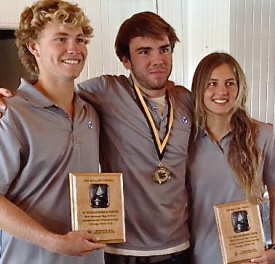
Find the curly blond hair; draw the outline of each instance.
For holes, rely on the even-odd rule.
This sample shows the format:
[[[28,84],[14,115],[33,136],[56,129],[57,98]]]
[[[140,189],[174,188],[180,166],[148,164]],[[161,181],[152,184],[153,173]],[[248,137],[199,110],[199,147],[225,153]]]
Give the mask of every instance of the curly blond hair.
[[[38,65],[34,56],[29,50],[27,46],[30,40],[35,40],[39,38],[41,32],[44,28],[47,23],[52,22],[57,22],[63,24],[68,24],[81,27],[84,35],[87,39],[92,37],[93,28],[89,25],[90,21],[83,12],[76,4],[72,4],[68,2],[64,1],[56,0],[43,0],[35,2],[31,7],[25,8],[21,15],[20,19],[19,28],[15,31],[16,43],[18,50],[19,59],[23,65],[31,74],[35,79],[39,73]]]

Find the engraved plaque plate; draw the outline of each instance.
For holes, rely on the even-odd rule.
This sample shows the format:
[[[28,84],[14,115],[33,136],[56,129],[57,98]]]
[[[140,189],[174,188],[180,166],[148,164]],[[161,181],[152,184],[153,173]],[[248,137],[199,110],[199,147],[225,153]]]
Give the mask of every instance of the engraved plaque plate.
[[[225,204],[215,205],[214,210],[219,237],[222,255],[224,264],[235,263],[239,263],[249,261],[253,258],[260,257],[265,250],[265,239],[258,205],[252,204],[247,201],[242,201],[238,202],[234,202]]]
[[[72,230],[88,230],[94,233],[100,240],[100,242],[107,243],[118,243],[125,242],[125,231],[124,210],[123,187],[122,173],[70,173],[69,176],[70,186],[71,208]]]

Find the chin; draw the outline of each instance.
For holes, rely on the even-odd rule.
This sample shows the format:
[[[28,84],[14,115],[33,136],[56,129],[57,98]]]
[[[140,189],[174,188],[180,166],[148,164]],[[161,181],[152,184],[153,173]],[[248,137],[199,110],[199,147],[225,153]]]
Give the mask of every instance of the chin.
[[[70,72],[72,73],[68,73],[68,77],[70,78],[74,78],[75,79],[79,77],[80,73],[81,72]]]
[[[77,75],[69,75],[71,76],[66,76],[63,78],[67,81],[73,81],[80,75],[75,76]]]
[[[165,88],[167,81],[163,82],[160,83],[158,82],[159,83],[154,83],[151,85],[150,86],[152,90],[161,90]]]

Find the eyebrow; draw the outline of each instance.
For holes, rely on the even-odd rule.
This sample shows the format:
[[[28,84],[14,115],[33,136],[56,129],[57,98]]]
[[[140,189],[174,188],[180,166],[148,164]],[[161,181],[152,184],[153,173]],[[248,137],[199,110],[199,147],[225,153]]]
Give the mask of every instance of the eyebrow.
[[[231,81],[232,80],[236,81],[236,78],[229,78],[224,81]],[[219,79],[215,78],[210,78],[209,80],[213,81],[217,81]]]
[[[56,36],[69,36],[70,34],[63,32],[59,32],[54,34]],[[76,37],[83,36],[85,37],[86,36],[82,33],[78,33],[80,34],[76,35]]]
[[[163,45],[159,47],[161,49],[166,48],[170,48],[171,46],[171,44],[165,44],[167,45]]]
[[[150,50],[153,48],[149,46],[150,47],[140,47],[135,50],[137,51],[146,50]],[[170,44],[166,44],[161,46],[157,49],[159,49],[168,48],[172,46]]]
[[[137,51],[144,50],[148,50],[152,48],[150,47],[140,47],[135,50]]]

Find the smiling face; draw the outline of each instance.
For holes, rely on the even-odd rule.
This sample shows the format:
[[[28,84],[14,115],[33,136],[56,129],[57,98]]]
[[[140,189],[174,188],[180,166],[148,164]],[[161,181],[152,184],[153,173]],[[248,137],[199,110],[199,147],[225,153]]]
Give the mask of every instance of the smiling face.
[[[213,71],[206,86],[203,99],[207,117],[208,118],[215,117],[213,118],[221,117],[225,118],[226,117],[230,119],[235,109],[236,100],[238,93],[238,86],[236,78],[231,68],[226,64],[222,64],[213,70]]]
[[[67,24],[53,23],[47,23],[41,34],[37,40],[29,44],[29,49],[35,57],[39,68],[39,79],[50,80],[52,79],[57,80],[72,81],[79,76],[80,73],[83,68],[87,54],[86,42],[86,38],[83,33],[81,27],[73,27]]]
[[[172,67],[172,52],[168,37],[164,36],[160,39],[155,39],[147,37],[136,37],[131,40],[129,45],[130,55],[130,60],[124,58],[123,63],[125,68],[131,70],[131,75],[134,81],[140,88],[146,94],[151,97],[157,97],[162,96],[165,92],[165,87],[168,79],[171,73]]]

